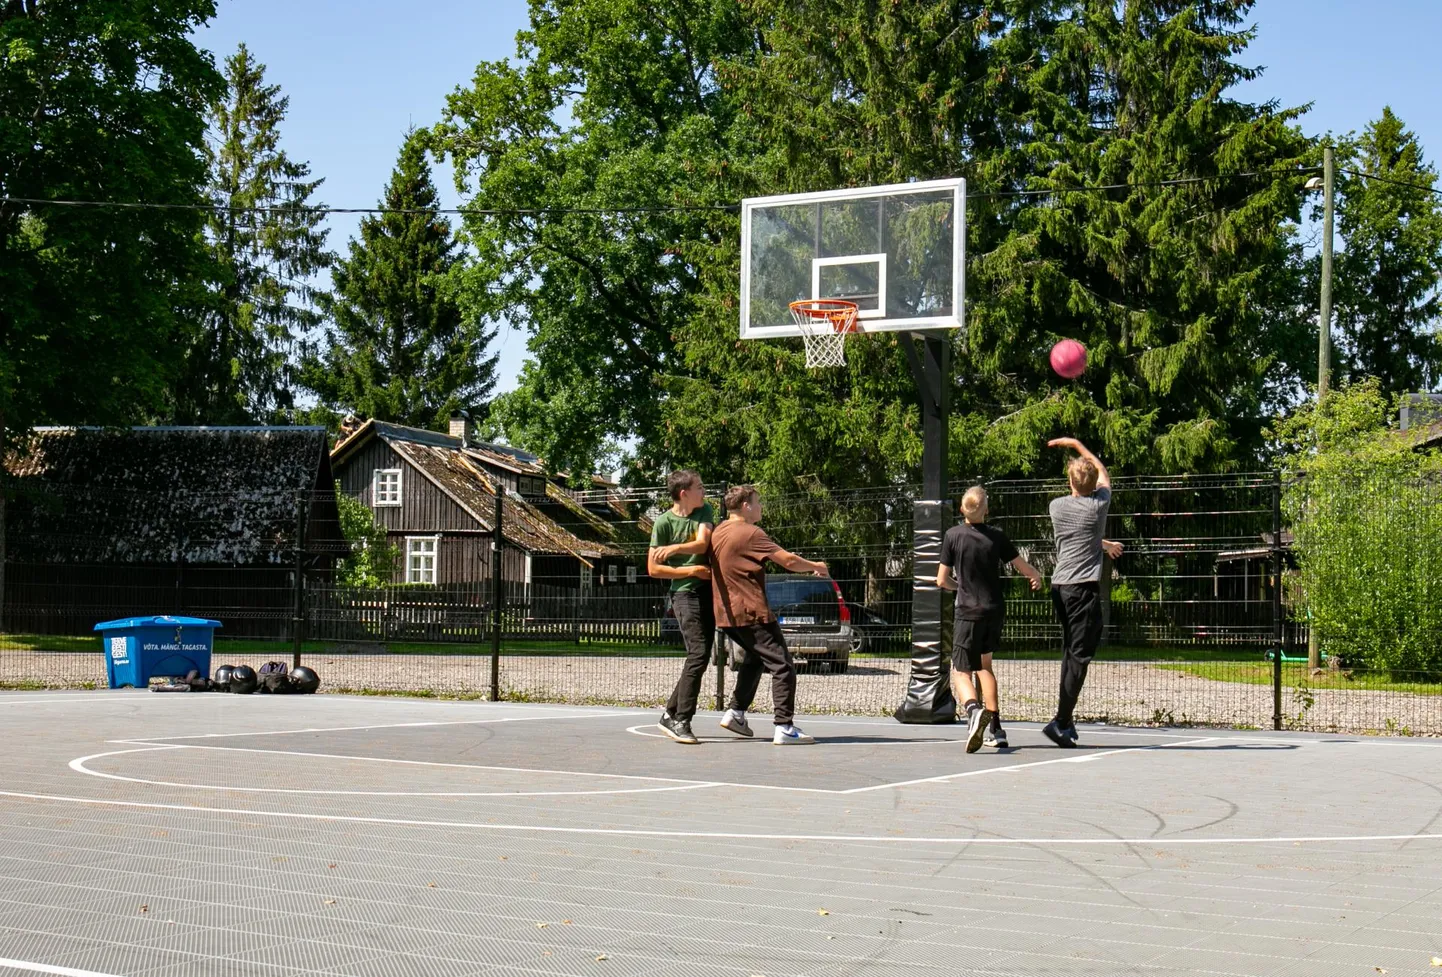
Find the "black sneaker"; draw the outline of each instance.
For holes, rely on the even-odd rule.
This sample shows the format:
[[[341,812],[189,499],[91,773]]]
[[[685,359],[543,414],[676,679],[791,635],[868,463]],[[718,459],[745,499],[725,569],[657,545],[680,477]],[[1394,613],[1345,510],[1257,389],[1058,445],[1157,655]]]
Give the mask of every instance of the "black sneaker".
[[[1075,725],[1063,730],[1062,731],[1065,736],[1075,744],[1079,742],[1079,736]]]
[[[685,744],[695,744],[699,741],[692,732],[688,721],[674,719],[670,714],[663,714],[657,725],[668,737],[677,742]]]
[[[1044,727],[1042,733],[1058,747],[1066,749],[1076,749],[1076,742],[1067,735],[1067,731],[1059,727],[1054,719]]]
[[[972,753],[977,752],[981,746],[984,735],[990,726],[993,713],[983,708],[977,708],[968,715],[968,738],[966,744],[966,753]]]
[[[1004,729],[998,722],[993,721],[986,734],[983,741],[983,745],[994,748],[1001,749],[1005,749],[1009,747],[1008,740]]]

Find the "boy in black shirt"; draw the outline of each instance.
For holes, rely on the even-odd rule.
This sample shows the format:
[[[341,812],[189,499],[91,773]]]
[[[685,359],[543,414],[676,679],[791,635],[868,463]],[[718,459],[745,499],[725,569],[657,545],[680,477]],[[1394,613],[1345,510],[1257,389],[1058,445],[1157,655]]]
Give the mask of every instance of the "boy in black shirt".
[[[1022,557],[1003,531],[985,524],[988,511],[987,493],[979,485],[967,490],[962,502],[964,523],[949,530],[944,536],[936,582],[940,588],[957,591],[953,648],[952,681],[954,696],[966,711],[969,731],[966,752],[976,752],[987,732],[996,747],[1008,746],[999,722],[997,684],[992,668],[992,654],[999,649],[1004,619],[1004,601],[1001,567],[1005,562],[1030,579],[1033,591],[1041,589],[1042,575]],[[979,680],[984,705],[977,700],[973,675]]]

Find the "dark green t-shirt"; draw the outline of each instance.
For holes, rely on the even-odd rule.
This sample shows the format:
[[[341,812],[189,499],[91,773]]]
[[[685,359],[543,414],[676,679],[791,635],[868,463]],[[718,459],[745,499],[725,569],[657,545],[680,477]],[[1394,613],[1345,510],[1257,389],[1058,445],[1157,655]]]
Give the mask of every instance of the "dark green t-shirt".
[[[652,548],[688,543],[696,539],[701,525],[705,524],[714,526],[716,520],[709,502],[704,504],[688,516],[678,516],[669,508],[655,520],[650,544]],[[666,566],[678,568],[706,564],[706,555],[679,554],[664,562]],[[670,588],[673,592],[694,590],[699,582],[694,578],[689,577],[672,580]]]

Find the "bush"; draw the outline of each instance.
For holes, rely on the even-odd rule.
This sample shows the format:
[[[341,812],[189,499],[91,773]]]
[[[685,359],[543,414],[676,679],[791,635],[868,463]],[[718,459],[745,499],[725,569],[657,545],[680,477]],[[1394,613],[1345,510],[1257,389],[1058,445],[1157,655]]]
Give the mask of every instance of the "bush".
[[[1373,380],[1333,392],[1319,407],[1309,406],[1282,424],[1276,433],[1287,463],[1297,477],[1284,502],[1294,535],[1299,574],[1296,595],[1305,606],[1323,655],[1340,657],[1344,664],[1400,672],[1442,672],[1442,478],[1442,454],[1417,450],[1406,433],[1387,429],[1393,407]]]

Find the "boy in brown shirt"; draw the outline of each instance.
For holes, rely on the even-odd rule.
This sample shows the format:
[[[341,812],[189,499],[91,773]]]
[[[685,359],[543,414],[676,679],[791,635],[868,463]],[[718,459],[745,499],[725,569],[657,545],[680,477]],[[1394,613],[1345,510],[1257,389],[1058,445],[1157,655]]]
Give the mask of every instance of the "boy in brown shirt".
[[[726,494],[727,519],[711,534],[710,558],[715,619],[719,628],[746,653],[721,727],[743,736],[754,736],[745,714],[755,697],[763,667],[772,673],[775,732],[772,742],[777,745],[811,743],[815,740],[793,725],[796,684],[795,667],[781,631],[767,601],[765,563],[767,559],[793,572],[809,572],[821,577],[828,576],[827,564],[806,560],[779,547],[758,525],[762,511],[759,495],[753,485],[733,486]]]

